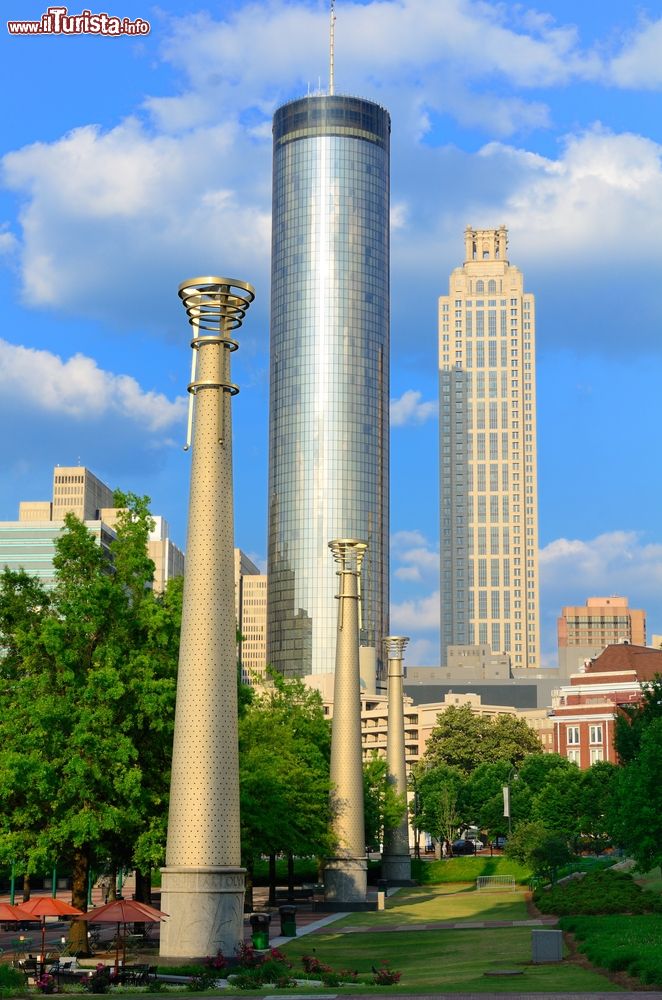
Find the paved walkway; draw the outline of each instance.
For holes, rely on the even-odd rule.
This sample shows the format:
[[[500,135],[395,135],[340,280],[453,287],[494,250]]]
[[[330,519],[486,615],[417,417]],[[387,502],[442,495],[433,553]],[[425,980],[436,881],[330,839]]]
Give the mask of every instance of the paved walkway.
[[[473,920],[457,921],[440,921],[425,923],[413,923],[365,926],[366,925],[353,926],[349,925],[338,929],[338,933],[379,933],[417,931],[454,930],[467,930],[512,927],[526,927],[555,926],[558,922],[558,918],[553,916],[520,920],[495,920],[477,921]]]

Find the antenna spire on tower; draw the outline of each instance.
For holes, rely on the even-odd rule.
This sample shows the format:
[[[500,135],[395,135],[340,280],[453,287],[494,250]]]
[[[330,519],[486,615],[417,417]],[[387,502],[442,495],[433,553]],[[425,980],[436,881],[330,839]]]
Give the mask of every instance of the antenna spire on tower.
[[[330,54],[329,77],[329,95],[334,95],[334,47],[335,25],[336,16],[335,15],[335,0],[331,0],[330,7]]]

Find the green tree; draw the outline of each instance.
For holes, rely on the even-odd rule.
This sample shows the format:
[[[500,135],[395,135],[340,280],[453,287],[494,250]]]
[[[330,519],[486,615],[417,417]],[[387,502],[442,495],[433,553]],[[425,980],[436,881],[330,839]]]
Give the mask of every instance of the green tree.
[[[531,811],[532,819],[543,823],[547,831],[575,844],[582,832],[581,826],[582,808],[582,774],[576,766],[572,765],[567,769],[557,769],[554,773],[554,779],[533,796]]]
[[[615,840],[624,847],[642,871],[648,871],[662,864],[662,783],[659,778],[662,768],[662,718],[652,717],[641,729],[636,756],[617,775],[611,813],[608,824]]]
[[[564,837],[548,829],[542,821],[538,820],[521,822],[507,842],[505,850],[507,856],[532,868],[535,874],[547,877],[554,883],[557,869],[571,859],[571,855]]]
[[[446,765],[457,769],[466,774],[471,773],[484,759],[482,742],[487,739],[489,724],[488,720],[472,712],[469,706],[456,707],[451,706],[437,716],[437,721],[430,734],[427,742],[423,761],[424,765],[434,768],[440,765]]]
[[[329,782],[330,726],[325,718],[320,693],[309,689],[298,679],[285,679],[272,672],[272,687],[245,704],[239,725],[242,855],[251,882],[255,861],[260,855],[286,853],[302,856],[323,855],[332,852],[333,842],[330,830]]]
[[[505,761],[516,767],[529,755],[540,753],[542,749],[539,737],[527,724],[523,719],[507,714],[499,714],[491,722],[487,730],[486,736],[483,741],[483,759],[488,762],[495,761]]]
[[[24,603],[24,613],[34,618],[29,631],[19,625],[1,636],[2,646],[12,649],[10,682],[3,671],[0,700],[0,812],[6,817],[0,829],[0,856],[17,855],[16,832],[29,829],[30,817],[39,816],[38,825],[23,839],[19,861],[28,872],[44,871],[55,861],[72,865],[74,905],[86,908],[87,875],[93,862],[100,863],[120,850],[128,858],[153,818],[149,810],[165,813],[176,665],[176,612],[171,616],[167,597],[158,602],[149,588],[154,565],[146,557],[147,533],[151,524],[146,499],[123,494],[116,499],[127,508],[117,524],[117,539],[113,546],[114,563],[110,563],[83,523],[70,514],[56,543],[56,584],[47,603],[35,614],[33,596]],[[84,924],[72,927],[73,946],[83,952],[87,947]]]
[[[425,769],[420,763],[417,769],[416,782],[418,801],[418,828],[424,830],[438,840],[453,840],[461,825],[471,819],[463,808],[465,795],[465,776],[459,768],[445,765]]]
[[[464,774],[471,774],[481,763],[507,762],[512,766],[521,763],[528,754],[541,752],[541,745],[537,736],[524,721],[513,716],[499,715],[493,720],[475,714],[468,705],[459,707],[451,706],[438,715],[436,724],[430,734],[423,759],[424,763],[432,767],[443,764],[459,768]]]
[[[662,718],[662,675],[656,675],[653,681],[647,683],[642,686],[642,698],[640,703],[635,705],[623,705],[616,720],[615,739],[615,746],[621,763],[627,765],[636,759],[639,753],[644,733],[649,725],[656,719]]]
[[[503,813],[503,786],[507,783],[511,769],[509,762],[500,761],[495,763],[484,763],[479,765],[469,777],[466,786],[465,799],[468,813],[482,830],[486,831],[490,836],[507,833],[508,822]],[[514,792],[511,788],[511,800]]]
[[[586,838],[590,847],[598,852],[609,842],[609,821],[616,792],[616,783],[618,779],[619,767],[606,761],[595,762],[588,770],[580,772],[580,794],[579,805],[580,811],[579,826],[582,837]]]
[[[373,850],[379,850],[386,829],[392,829],[399,825],[406,810],[406,796],[399,795],[388,779],[388,763],[375,752],[363,765],[364,801],[365,845]]]

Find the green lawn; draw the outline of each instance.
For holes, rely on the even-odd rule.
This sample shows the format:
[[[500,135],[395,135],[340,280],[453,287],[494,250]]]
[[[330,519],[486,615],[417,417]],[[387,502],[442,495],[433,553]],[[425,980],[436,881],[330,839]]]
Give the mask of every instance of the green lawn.
[[[333,927],[389,925],[430,923],[436,921],[484,920],[524,920],[528,917],[523,890],[507,891],[476,891],[473,884],[450,884],[403,889],[386,900],[387,910],[379,913],[372,912],[351,914]]]
[[[583,993],[617,991],[617,987],[604,977],[571,963],[531,966],[531,931],[527,928],[505,928],[479,931],[439,931],[348,934],[318,933],[293,941],[282,949],[297,968],[301,968],[301,955],[313,954],[336,969],[356,969],[363,977],[384,960],[403,974],[398,986],[375,988],[375,992],[481,992],[500,993],[523,992],[574,992]],[[494,978],[483,975],[489,970],[524,969],[524,975],[510,978]],[[360,989],[349,987],[353,992],[371,990],[362,983]]]
[[[466,882],[474,882],[478,876],[493,875],[511,875],[519,882],[528,883],[532,873],[529,869],[504,856],[496,856],[491,857],[487,854],[480,854],[476,856],[456,857],[435,861],[427,861],[412,859],[412,878],[422,884],[436,884]]]

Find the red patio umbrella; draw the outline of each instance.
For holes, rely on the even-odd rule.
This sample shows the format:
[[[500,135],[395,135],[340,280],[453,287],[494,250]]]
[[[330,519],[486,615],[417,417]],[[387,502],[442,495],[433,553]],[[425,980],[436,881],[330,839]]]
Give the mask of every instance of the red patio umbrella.
[[[119,969],[119,932],[120,924],[124,924],[123,964],[126,965],[126,924],[137,922],[153,922],[160,921],[168,917],[169,915],[147,904],[134,900],[117,899],[74,918],[90,923],[117,923],[115,970],[116,974]]]
[[[45,960],[45,920],[47,916],[67,917],[80,916],[83,911],[60,899],[47,896],[36,896],[21,904],[21,908],[29,914],[28,920],[37,917],[41,917],[41,933],[42,943],[41,947],[42,965]]]
[[[19,905],[13,905],[6,902],[0,901],[0,921],[4,922],[17,921],[29,921],[33,919],[33,915],[26,909]]]

